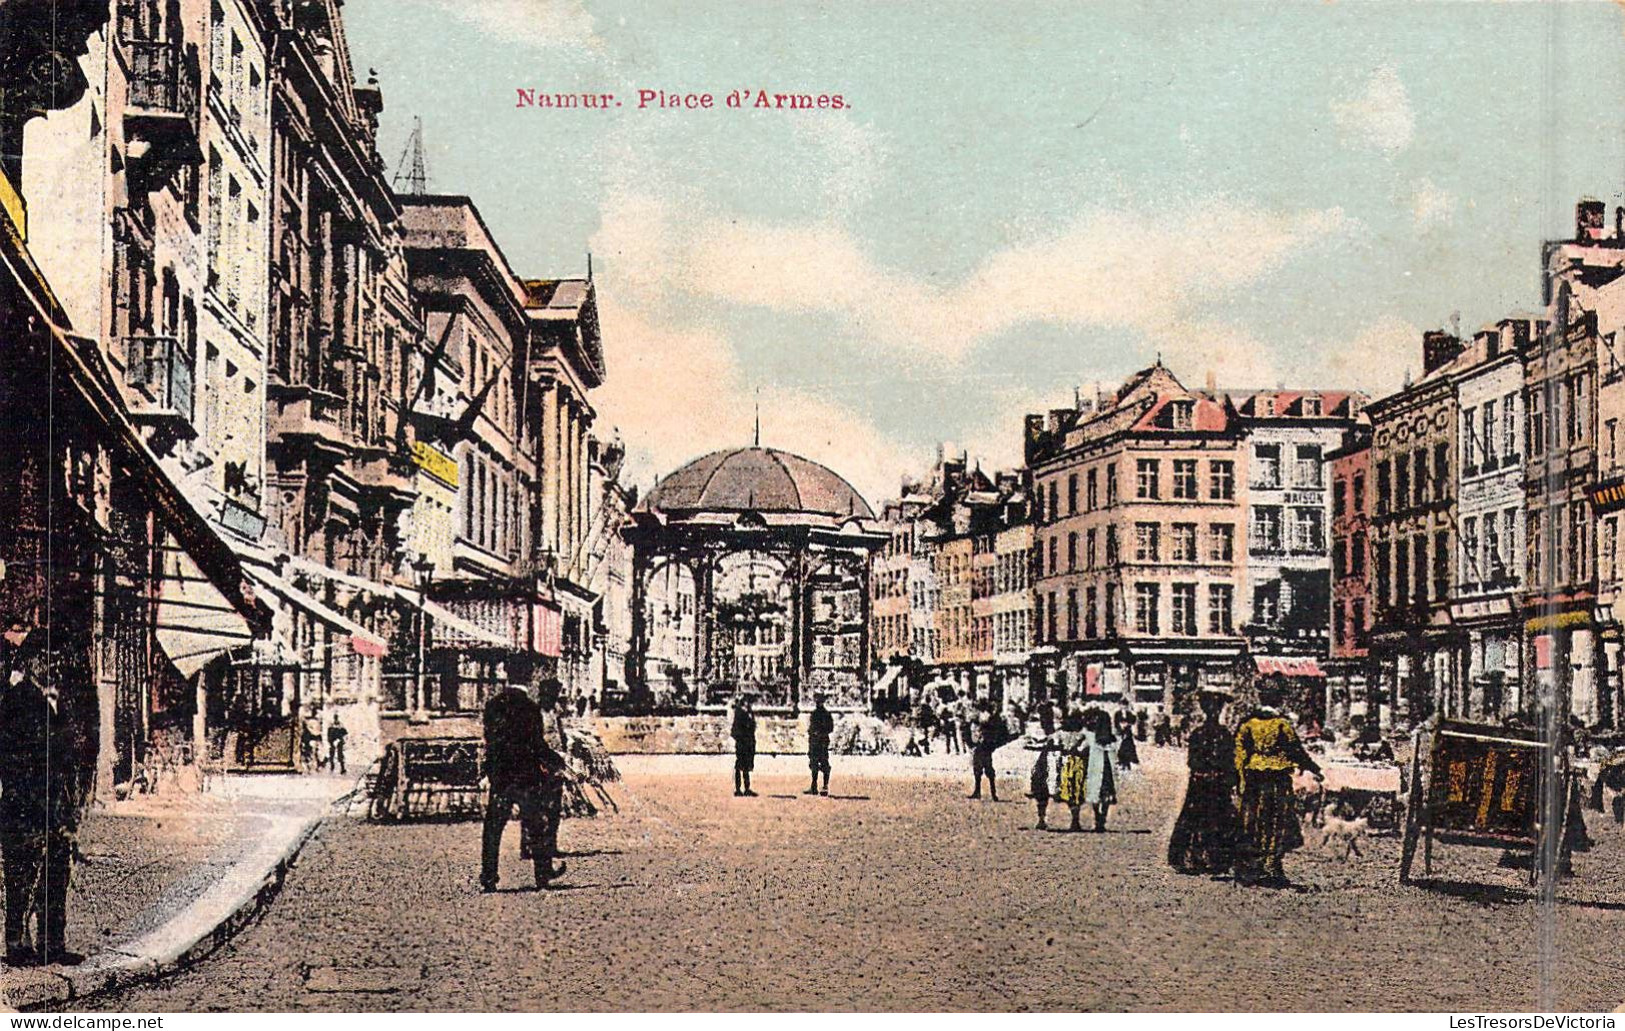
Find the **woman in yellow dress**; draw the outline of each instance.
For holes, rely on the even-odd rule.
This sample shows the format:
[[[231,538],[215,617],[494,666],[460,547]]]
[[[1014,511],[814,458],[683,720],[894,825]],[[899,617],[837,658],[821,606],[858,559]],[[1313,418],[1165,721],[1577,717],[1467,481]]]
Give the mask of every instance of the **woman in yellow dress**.
[[[1089,742],[1085,733],[1082,713],[1074,710],[1067,713],[1062,720],[1061,729],[1055,738],[1055,746],[1060,755],[1059,798],[1071,811],[1070,831],[1082,831],[1080,819],[1081,808],[1087,799],[1088,759]]]
[[[1277,708],[1283,696],[1278,682],[1261,685],[1258,691],[1260,704],[1238,730],[1235,739],[1235,762],[1240,780],[1241,838],[1235,865],[1238,882],[1280,887],[1288,884],[1282,864],[1284,853],[1304,845],[1293,787],[1293,774],[1301,768],[1322,779],[1319,767],[1300,742],[1289,720]]]

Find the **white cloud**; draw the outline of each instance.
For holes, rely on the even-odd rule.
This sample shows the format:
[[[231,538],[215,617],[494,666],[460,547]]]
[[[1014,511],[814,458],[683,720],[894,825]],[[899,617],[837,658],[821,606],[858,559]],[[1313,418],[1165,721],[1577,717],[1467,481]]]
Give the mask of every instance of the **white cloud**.
[[[1339,208],[1281,214],[1216,198],[1160,213],[1102,208],[1082,213],[1051,235],[996,251],[960,282],[941,285],[876,263],[853,234],[831,223],[766,222],[729,218],[672,205],[647,195],[621,192],[606,202],[603,236],[646,267],[649,289],[663,292],[669,283],[723,305],[832,317],[851,337],[896,346],[918,358],[957,360],[993,336],[1030,324],[1129,329],[1152,335],[1200,320],[1204,309],[1283,266],[1298,250],[1346,232],[1351,224]]]
[[[436,7],[504,43],[526,45],[541,49],[563,48],[598,51],[603,43],[596,33],[593,19],[582,0],[431,0]]]
[[[1447,225],[1453,220],[1457,199],[1453,193],[1440,187],[1429,178],[1424,177],[1415,184],[1411,198],[1413,221],[1416,227],[1421,230]]]
[[[602,258],[601,303],[610,377],[597,396],[604,421],[622,428],[640,475],[667,471],[702,452],[749,442],[754,389],[717,317],[744,307],[830,318],[843,336],[890,350],[897,365],[937,376],[958,376],[967,352],[998,334],[1034,323],[1125,330],[1159,350],[1198,387],[1211,369],[1223,385],[1264,385],[1278,378],[1269,350],[1243,327],[1208,316],[1209,308],[1276,271],[1303,248],[1347,232],[1350,224],[1339,209],[1282,214],[1214,199],[1155,213],[1103,209],[1085,212],[1049,236],[999,250],[959,281],[942,285],[880,265],[847,230],[825,223],[769,223],[732,218],[618,182],[606,199],[591,250]],[[922,474],[932,456],[905,448],[828,394],[769,387],[762,391],[764,441],[824,462],[849,477],[872,502],[893,495],[901,473]],[[1017,465],[1021,460],[1022,414],[1069,401],[991,385],[1006,394],[987,424],[951,430],[989,470]],[[1102,383],[1120,374],[1116,368],[1100,370]]]
[[[895,494],[902,473],[922,468],[927,455],[908,452],[856,413],[824,397],[775,386],[753,391],[726,338],[709,328],[646,315],[619,302],[612,287],[604,287],[599,304],[610,376],[593,397],[603,425],[618,427],[629,446],[630,478],[644,487],[693,458],[713,450],[751,444],[755,403],[761,402],[762,442],[824,463],[842,474],[874,505]]]
[[[858,122],[847,112],[793,123],[793,133],[813,146],[821,159],[815,173],[821,178],[821,188],[826,206],[838,212],[850,212],[869,198],[885,170],[889,155],[884,135],[872,126]]]
[[[1414,372],[1420,368],[1422,329],[1402,319],[1394,316],[1382,316],[1371,322],[1346,339],[1317,342],[1306,346],[1306,358],[1321,370],[1323,383],[1343,388],[1363,390],[1373,397],[1385,396],[1401,388],[1407,370]]]
[[[1415,120],[1406,89],[1393,65],[1386,65],[1375,70],[1367,81],[1362,92],[1346,100],[1333,102],[1331,108],[1334,121],[1347,140],[1374,147],[1392,158],[1410,145],[1414,134]]]

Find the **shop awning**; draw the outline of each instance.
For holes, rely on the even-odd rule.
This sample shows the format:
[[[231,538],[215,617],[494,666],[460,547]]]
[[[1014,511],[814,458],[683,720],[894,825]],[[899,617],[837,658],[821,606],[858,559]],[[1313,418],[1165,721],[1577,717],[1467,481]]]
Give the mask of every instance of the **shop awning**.
[[[373,657],[382,657],[389,650],[386,642],[360,625],[309,594],[293,586],[283,579],[267,571],[250,566],[245,568],[250,577],[272,593],[282,598],[289,604],[303,611],[346,637],[351,648],[356,654]]]
[[[1324,678],[1325,674],[1314,657],[1258,656],[1254,656],[1254,661],[1258,673],[1262,675],[1283,675],[1287,676]]]
[[[40,313],[50,331],[57,359],[56,370],[65,374],[89,412],[106,430],[103,438],[114,458],[130,475],[177,544],[191,560],[195,573],[215,586],[218,596],[244,617],[245,624],[261,629],[269,627],[270,611],[256,600],[237,556],[171,480],[127,416],[122,399],[93,341],[70,335],[58,327],[42,309]]]
[[[188,679],[219,655],[252,643],[255,636],[246,619],[201,571],[194,560],[185,552],[172,552],[163,558],[164,573],[155,603],[154,629],[158,644],[181,675]]]
[[[434,622],[433,640],[436,646],[450,646],[463,645],[475,647],[486,647],[514,650],[515,645],[513,641],[462,618],[443,606],[425,598],[420,593],[397,587],[396,593],[403,601],[418,609]]]

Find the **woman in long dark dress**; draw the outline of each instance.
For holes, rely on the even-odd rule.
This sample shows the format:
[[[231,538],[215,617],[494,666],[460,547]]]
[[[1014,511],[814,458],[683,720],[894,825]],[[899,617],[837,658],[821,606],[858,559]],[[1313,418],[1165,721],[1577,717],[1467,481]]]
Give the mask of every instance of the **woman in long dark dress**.
[[[1235,843],[1240,824],[1233,796],[1237,780],[1234,734],[1221,721],[1226,695],[1208,690],[1199,696],[1199,706],[1207,719],[1189,738],[1187,761],[1190,773],[1184,802],[1168,844],[1168,862],[1177,872],[1189,874],[1217,874],[1227,872],[1233,864]]]
[[[1114,730],[1115,734],[1111,734],[1119,743],[1115,761],[1121,768],[1127,770],[1139,764],[1138,754],[1134,739],[1137,717],[1129,702],[1125,699],[1117,713],[1106,720],[1109,730]]]

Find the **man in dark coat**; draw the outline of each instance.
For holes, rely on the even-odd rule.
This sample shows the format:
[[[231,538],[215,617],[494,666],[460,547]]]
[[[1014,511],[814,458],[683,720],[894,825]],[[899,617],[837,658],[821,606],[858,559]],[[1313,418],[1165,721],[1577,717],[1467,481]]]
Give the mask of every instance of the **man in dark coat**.
[[[980,799],[982,780],[986,776],[991,801],[998,802],[993,757],[995,752],[1006,740],[1006,724],[992,712],[991,703],[984,699],[978,705],[975,717],[971,722],[972,765],[974,788],[970,798]]]
[[[538,845],[546,840],[546,825],[548,782],[561,777],[565,759],[546,744],[542,715],[536,703],[519,687],[511,683],[487,702],[483,718],[489,795],[483,828],[481,884],[485,892],[495,891],[498,881],[498,860],[502,835],[516,805],[528,839]],[[544,847],[533,847],[532,854],[536,884],[539,889],[564,872],[564,864],[553,865],[551,853]]]
[[[815,706],[808,718],[808,758],[812,781],[805,794],[829,795],[830,759],[830,745],[834,727],[834,719],[825,706],[824,694],[815,694]],[[818,780],[820,771],[823,776],[823,789],[819,791]]]
[[[348,732],[341,722],[339,714],[335,711],[331,724],[327,729],[328,756],[327,767],[330,772],[336,768],[340,774],[347,774],[345,754],[345,745]]]
[[[731,732],[735,747],[735,796],[755,797],[756,793],[751,788],[751,774],[753,770],[756,747],[756,722],[750,697],[742,694],[735,703]]]
[[[78,818],[78,797],[74,742],[69,719],[61,709],[56,680],[42,631],[28,618],[11,619],[0,646],[0,668],[5,672],[0,687],[0,858],[4,871],[6,964],[15,967],[45,963],[76,964],[84,957],[65,948],[66,904]],[[32,917],[39,921],[33,929],[28,926]]]

